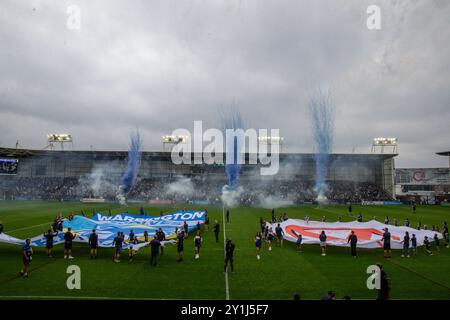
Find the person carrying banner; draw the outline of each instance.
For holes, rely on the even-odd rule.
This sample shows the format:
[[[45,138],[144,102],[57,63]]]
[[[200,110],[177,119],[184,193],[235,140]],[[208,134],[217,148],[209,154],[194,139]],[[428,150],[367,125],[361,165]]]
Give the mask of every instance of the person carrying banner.
[[[277,242],[279,247],[282,248],[283,244],[283,238],[284,232],[281,227],[279,223],[278,222],[276,229],[275,227],[275,231],[277,238]]]
[[[199,259],[199,254],[201,246],[202,239],[200,235],[200,231],[197,231],[197,233],[194,239],[195,255],[195,259]]]
[[[430,244],[429,240],[427,236],[425,236],[424,239],[423,243],[424,245],[426,254],[432,256],[430,255],[434,255],[433,254],[430,249]]]
[[[161,243],[161,242],[166,240],[166,237],[164,231],[160,228],[159,228],[156,233],[155,236],[158,240]],[[161,250],[161,255],[165,254],[164,253],[164,246],[161,244],[160,248]]]
[[[260,260],[260,251],[262,244],[262,237],[260,232],[257,232],[255,238],[256,253],[257,259]]]
[[[44,236],[46,240],[46,253],[49,258],[52,258],[52,251],[54,239],[54,237],[58,235],[58,231],[55,233],[53,233],[51,229],[48,229],[47,233],[44,233]]]
[[[268,250],[271,251],[272,251],[272,244],[274,239],[274,235],[273,230],[270,226],[270,228],[268,228],[267,240],[268,244]]]
[[[385,231],[382,237],[384,253],[384,257],[387,258],[391,258],[391,235],[387,228],[384,228]]]
[[[151,249],[151,266],[156,266],[157,264],[157,259],[159,252],[159,248],[161,245],[161,244],[157,236],[155,236],[150,243]]]
[[[296,241],[297,251],[302,252],[303,252],[302,236],[302,235],[303,234],[299,233]]]
[[[71,228],[68,228],[66,233],[64,234],[65,246],[65,252],[64,259],[74,259],[74,258],[71,254],[72,248],[73,238],[74,240],[76,236],[71,232]]]
[[[417,255],[417,239],[415,235],[416,234],[412,234],[411,241],[412,254],[415,256]]]
[[[178,260],[176,261],[180,262],[183,260],[184,242],[184,232],[182,229],[177,235],[177,249],[179,256]]]
[[[408,259],[410,256],[409,248],[410,244],[410,241],[409,232],[406,231],[402,242],[403,244],[403,249],[401,257],[405,257],[405,255]]]
[[[120,257],[122,250],[122,246],[124,238],[122,237],[122,233],[120,232],[118,232],[116,237],[113,240],[113,244],[115,248],[115,252],[113,258],[114,262],[120,262]]]
[[[231,239],[229,239],[226,241],[225,250],[225,254],[224,269],[224,273],[228,272],[227,271],[228,265],[230,262],[231,272],[234,273],[234,254],[235,246]]]
[[[351,250],[351,254],[355,259],[357,256],[357,252],[356,250],[357,246],[357,242],[358,240],[356,235],[354,231],[352,230],[350,235],[348,239],[348,243],[350,243]]]
[[[325,233],[325,231],[322,231],[319,237],[321,250],[322,252],[321,256],[326,256],[326,243],[327,237]]]
[[[435,232],[434,239],[434,243],[437,254],[438,253],[440,252],[440,240],[437,234]]]
[[[95,229],[93,229],[91,234],[89,236],[89,240],[88,240],[90,248],[90,259],[97,259],[98,257],[97,251],[98,247],[98,234],[97,234]]]
[[[129,242],[132,243],[134,242],[135,235],[132,229],[131,229],[129,233]]]
[[[31,241],[30,239],[26,239],[24,246],[23,244],[22,252],[23,264],[23,268],[20,272],[20,275],[28,278],[29,270],[29,266],[32,260],[33,251],[30,245]]]

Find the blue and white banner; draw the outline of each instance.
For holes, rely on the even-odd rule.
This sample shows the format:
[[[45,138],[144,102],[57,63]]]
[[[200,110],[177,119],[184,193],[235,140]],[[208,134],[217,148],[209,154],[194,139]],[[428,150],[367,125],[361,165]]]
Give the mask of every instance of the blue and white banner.
[[[128,248],[132,245],[136,250],[149,244],[145,242],[144,232],[147,231],[149,239],[153,238],[157,230],[161,228],[165,234],[167,239],[172,239],[176,237],[175,230],[183,227],[184,222],[187,222],[189,232],[195,229],[199,224],[203,224],[206,216],[206,212],[186,211],[180,211],[175,213],[157,217],[144,215],[136,215],[125,213],[110,216],[106,216],[99,213],[95,214],[92,219],[81,216],[76,216],[71,220],[65,219],[63,223],[63,232],[60,232],[54,236],[53,244],[57,244],[64,243],[64,234],[69,227],[75,236],[74,242],[88,243],[89,236],[95,228],[98,235],[98,241],[99,247],[113,247],[113,241],[119,231],[125,235],[124,239],[123,248]],[[46,247],[46,238],[42,235],[31,238],[31,246]],[[17,239],[4,234],[0,234],[0,242],[19,244],[23,244],[24,240]],[[137,245],[129,242],[129,234],[132,229],[138,241]]]

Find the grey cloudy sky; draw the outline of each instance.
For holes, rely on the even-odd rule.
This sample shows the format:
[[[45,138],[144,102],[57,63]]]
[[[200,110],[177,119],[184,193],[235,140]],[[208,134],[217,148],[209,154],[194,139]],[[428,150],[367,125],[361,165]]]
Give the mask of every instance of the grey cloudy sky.
[[[61,1],[28,1],[2,0],[0,4],[0,146],[14,146],[17,139],[23,147],[42,148],[45,144],[45,134],[52,132],[68,132],[73,135],[75,149],[126,150],[131,130],[139,128],[144,141],[144,150],[161,150],[160,136],[178,128],[193,129],[193,120],[204,120],[204,127],[218,127],[220,109],[232,106],[239,109],[248,126],[256,128],[279,128],[285,139],[284,151],[312,152],[311,128],[306,97],[318,87],[330,89],[335,103],[335,152],[370,152],[372,138],[379,136],[398,137],[400,155],[396,161],[397,167],[421,167],[448,166],[448,160],[433,153],[450,149],[450,2],[445,0],[373,0],[307,1],[259,0]],[[381,7],[381,31],[367,30],[367,7],[372,3]],[[67,7],[72,4],[81,7],[81,30],[67,29]]]

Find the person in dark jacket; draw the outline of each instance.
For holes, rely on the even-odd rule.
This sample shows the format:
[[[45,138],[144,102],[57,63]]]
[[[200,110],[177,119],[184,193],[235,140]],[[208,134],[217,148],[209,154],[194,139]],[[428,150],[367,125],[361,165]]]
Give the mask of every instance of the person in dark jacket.
[[[322,250],[322,254],[320,255],[325,256],[326,256],[326,243],[327,237],[324,231],[322,231],[319,237],[320,242],[320,246]]]
[[[391,235],[387,228],[384,228],[385,231],[382,238],[383,243],[384,255],[385,258],[391,258]]]
[[[178,232],[177,237],[177,249],[179,257],[177,261],[179,262],[183,261],[184,251],[184,240],[185,236],[184,235],[184,231],[182,230]]]
[[[226,241],[225,252],[224,271],[225,272],[227,272],[228,264],[229,262],[230,264],[232,274],[234,271],[234,254],[235,246],[231,239],[229,239]]]
[[[49,258],[52,258],[52,250],[54,241],[54,237],[58,235],[58,232],[54,233],[53,232],[50,228],[47,232],[48,233],[44,233],[44,236],[46,240],[46,252]]]
[[[155,234],[156,237],[159,241],[161,245],[160,246],[161,250],[161,255],[165,254],[164,253],[164,247],[162,243],[162,241],[164,241],[166,240],[166,236],[164,232],[160,227]]]
[[[220,230],[220,226],[217,220],[215,220],[215,225],[214,223],[213,230],[215,235],[216,243],[220,242],[219,241],[218,237],[219,235]]]
[[[151,249],[151,266],[156,266],[157,264],[157,259],[159,252],[159,248],[161,245],[161,244],[156,235],[150,243]]]
[[[98,240],[98,234],[97,234],[95,229],[93,229],[91,234],[90,234],[89,238],[90,254],[90,259],[97,259],[98,255],[97,256]]]
[[[329,291],[325,296],[320,299],[323,301],[329,301],[336,300],[336,295],[334,291]]]
[[[20,275],[24,277],[28,277],[29,270],[29,266],[32,260],[33,251],[31,247],[31,241],[30,239],[26,239],[24,246],[23,244],[22,253],[23,263],[24,267],[23,268],[20,272]]]
[[[382,265],[381,264],[377,264],[380,270],[380,287],[377,291],[377,300],[389,300],[390,298],[390,280],[387,274],[384,270]]]
[[[355,259],[357,255],[356,246],[357,248],[357,242],[358,240],[356,235],[354,231],[352,229],[351,234],[348,239],[348,243],[350,243],[351,250],[351,254]]]
[[[409,248],[410,246],[410,241],[409,232],[405,232],[405,234],[402,243],[403,241],[403,248],[401,257],[405,257],[409,258],[410,256]]]
[[[66,233],[64,235],[65,245],[64,250],[65,248],[65,253],[64,258],[67,259],[73,259],[73,256],[71,255],[72,251],[72,247],[73,239],[75,239],[76,236],[71,232],[71,228],[68,228]]]

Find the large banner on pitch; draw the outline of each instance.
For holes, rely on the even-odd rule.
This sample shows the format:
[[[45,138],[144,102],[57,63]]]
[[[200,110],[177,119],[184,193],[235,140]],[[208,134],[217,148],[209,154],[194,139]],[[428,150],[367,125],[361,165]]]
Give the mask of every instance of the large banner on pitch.
[[[88,243],[89,236],[94,228],[98,236],[99,247],[112,247],[114,238],[116,237],[118,232],[123,232],[125,236],[125,241],[122,247],[127,248],[132,244],[128,243],[130,230],[133,230],[133,232],[138,239],[139,243],[133,245],[133,249],[138,249],[149,244],[144,242],[144,232],[147,231],[149,238],[153,237],[156,231],[160,228],[164,231],[167,239],[175,238],[175,230],[182,228],[185,221],[188,226],[188,230],[191,231],[196,227],[198,223],[202,224],[206,216],[206,212],[185,211],[180,211],[175,213],[157,217],[144,215],[135,215],[127,213],[118,214],[118,215],[107,216],[97,213],[91,219],[81,216],[76,216],[71,220],[66,219],[63,223],[63,232],[59,232],[54,238],[54,245],[64,243],[64,233],[69,227],[76,236],[74,242]],[[14,238],[4,234],[0,234],[0,242],[16,244],[23,244],[24,240]],[[46,240],[43,234],[31,238],[31,245],[41,247],[46,246]]]
[[[320,244],[319,237],[323,230],[327,236],[327,245],[344,247],[349,245],[347,240],[353,230],[357,236],[358,240],[357,246],[363,248],[383,248],[382,236],[386,227],[391,234],[391,249],[399,249],[403,248],[403,238],[407,230],[411,238],[414,233],[419,247],[423,244],[424,237],[427,236],[431,242],[436,233],[441,240],[442,234],[436,232],[424,230],[418,230],[408,227],[403,226],[397,227],[390,225],[386,225],[374,220],[363,223],[355,221],[353,222],[327,222],[309,221],[293,219],[289,219],[279,224],[284,232],[284,239],[292,242],[296,242],[299,234],[302,234],[303,244]],[[270,224],[274,232],[277,224]]]

